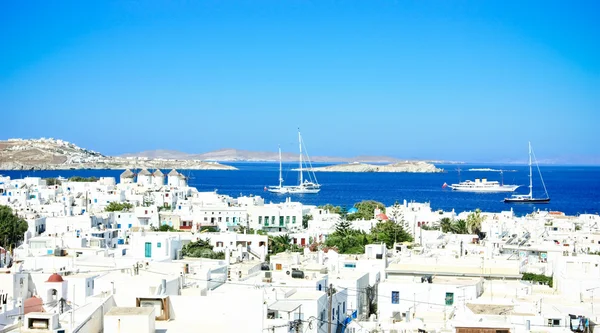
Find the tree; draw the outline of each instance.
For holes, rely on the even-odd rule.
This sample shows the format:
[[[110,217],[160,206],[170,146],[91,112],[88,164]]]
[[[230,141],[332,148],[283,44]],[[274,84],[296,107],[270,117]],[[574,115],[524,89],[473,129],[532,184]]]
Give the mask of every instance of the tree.
[[[225,259],[225,252],[218,252],[212,251],[213,247],[210,243],[209,239],[204,240],[200,238],[198,241],[189,243],[182,247],[182,255],[190,257],[198,257],[212,259]]]
[[[291,238],[288,233],[283,235],[271,236],[269,236],[269,248],[273,254],[284,252],[291,249],[292,247],[291,241],[293,240]]]
[[[391,219],[392,220],[396,222],[400,222],[403,221],[403,215],[401,209],[401,205],[396,201],[389,211],[389,216]]]
[[[393,244],[396,242],[408,242],[413,241],[413,237],[405,231],[403,227],[399,224],[393,221],[385,221],[377,223],[372,229],[371,232],[371,240],[373,243],[384,242],[388,248],[392,248]]]
[[[49,186],[60,185],[62,184],[61,181],[55,178],[46,178],[45,181],[46,181],[46,185]]]
[[[338,206],[334,206],[331,204],[325,204],[327,205],[318,206],[317,208],[328,211],[330,213],[340,214],[342,210],[342,207]]]
[[[69,178],[69,181],[74,182],[94,182],[98,181],[98,178],[94,177],[95,176],[89,177],[74,176],[74,177]]]
[[[352,220],[361,219],[369,220],[374,218],[375,209],[379,209],[383,212],[385,212],[385,206],[383,203],[371,200],[367,200],[354,204],[354,207],[359,211],[347,217]]]
[[[28,228],[28,223],[23,219],[14,214],[11,208],[7,206],[0,205],[0,244],[2,247],[12,249],[18,246],[20,242],[24,239],[24,235]]]
[[[335,225],[335,233],[337,233],[339,235],[344,237],[347,236],[352,229],[351,228],[351,224],[349,221],[342,219]]]
[[[466,234],[470,233],[468,231],[467,225],[465,220],[461,219],[457,220],[452,224],[451,232],[455,234]]]
[[[452,227],[453,223],[451,219],[447,217],[441,218],[439,222],[441,230],[443,233],[447,233],[452,231]]]
[[[215,226],[202,226],[199,228],[199,232],[217,232],[219,231],[217,227]]]
[[[466,221],[466,226],[469,234],[480,234],[481,232],[481,225],[483,221],[487,217],[481,215],[481,210],[476,208],[475,212],[469,214]]]
[[[114,212],[126,210],[133,208],[133,205],[129,203],[125,202],[121,203],[117,202],[110,202],[109,205],[106,206],[105,211],[108,212]]]
[[[345,220],[347,219],[348,215],[348,210],[346,206],[342,206],[338,214],[339,214],[342,219]]]
[[[304,229],[308,229],[309,225],[309,220],[310,222],[313,218],[312,215],[303,215],[302,220],[302,225]]]
[[[431,231],[440,230],[440,227],[438,226],[430,226],[426,224],[422,224],[421,227],[422,230],[426,230]]]
[[[171,226],[166,224],[164,224],[157,228],[156,227],[152,227],[152,230],[156,232],[176,232],[181,230],[177,230]]]

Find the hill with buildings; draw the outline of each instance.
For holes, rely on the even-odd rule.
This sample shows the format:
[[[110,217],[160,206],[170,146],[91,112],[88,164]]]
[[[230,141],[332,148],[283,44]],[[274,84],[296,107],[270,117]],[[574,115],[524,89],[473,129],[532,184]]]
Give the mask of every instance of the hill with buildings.
[[[154,157],[118,157],[106,156],[98,152],[82,148],[74,144],[60,139],[41,138],[39,139],[11,139],[4,141],[0,141],[0,170],[55,170],[78,169],[122,169],[133,168],[194,169],[217,170],[236,170],[235,167],[224,165],[211,161],[203,161],[195,159],[162,158]]]

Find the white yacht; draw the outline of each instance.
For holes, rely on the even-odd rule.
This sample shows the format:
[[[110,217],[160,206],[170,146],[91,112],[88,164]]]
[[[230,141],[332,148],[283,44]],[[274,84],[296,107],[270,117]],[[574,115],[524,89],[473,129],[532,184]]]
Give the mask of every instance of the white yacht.
[[[457,184],[454,184],[447,186],[456,191],[471,192],[513,192],[521,185],[506,185],[502,184],[497,181],[489,181],[484,178],[482,179],[475,179],[475,181],[468,180],[461,182]]]
[[[303,173],[303,143],[300,131],[298,131],[299,147],[300,151],[299,158],[299,184],[291,186],[283,186],[281,153],[281,148],[279,148],[279,185],[265,188],[268,192],[283,194],[315,194],[319,192],[321,185],[317,182],[316,176],[312,170],[312,165],[306,152],[306,161],[309,168],[308,175],[309,179],[305,179]]]

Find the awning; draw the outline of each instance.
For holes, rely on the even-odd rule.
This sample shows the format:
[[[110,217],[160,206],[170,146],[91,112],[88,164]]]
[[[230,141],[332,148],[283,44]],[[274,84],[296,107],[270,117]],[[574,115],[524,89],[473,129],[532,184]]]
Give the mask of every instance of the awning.
[[[299,308],[302,304],[301,302],[293,301],[277,301],[272,304],[268,306],[268,310],[280,311],[285,312],[292,312]]]

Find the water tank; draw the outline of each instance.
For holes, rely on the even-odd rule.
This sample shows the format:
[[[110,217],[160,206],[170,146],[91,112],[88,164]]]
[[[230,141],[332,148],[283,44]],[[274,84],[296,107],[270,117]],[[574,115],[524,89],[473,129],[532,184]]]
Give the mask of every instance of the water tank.
[[[292,278],[303,279],[304,279],[305,276],[303,271],[297,270],[293,270],[291,273]]]

